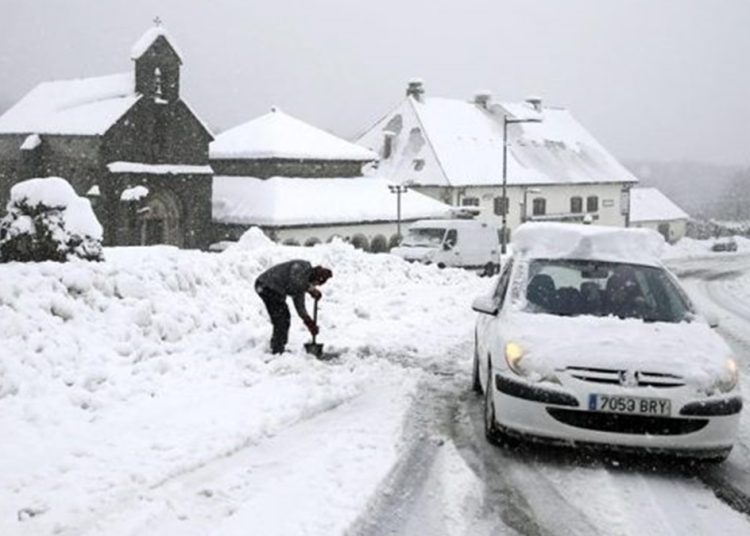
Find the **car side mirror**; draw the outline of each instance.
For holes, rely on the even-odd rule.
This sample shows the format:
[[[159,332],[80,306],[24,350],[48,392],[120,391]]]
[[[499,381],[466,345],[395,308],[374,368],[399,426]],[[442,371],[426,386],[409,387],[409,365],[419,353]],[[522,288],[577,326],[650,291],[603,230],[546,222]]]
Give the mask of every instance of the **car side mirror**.
[[[472,305],[472,309],[477,312],[494,316],[498,315],[499,306],[494,299],[490,296],[480,296],[473,301]]]
[[[443,243],[443,249],[447,251],[452,249],[453,248],[455,244],[451,241],[447,241]]]

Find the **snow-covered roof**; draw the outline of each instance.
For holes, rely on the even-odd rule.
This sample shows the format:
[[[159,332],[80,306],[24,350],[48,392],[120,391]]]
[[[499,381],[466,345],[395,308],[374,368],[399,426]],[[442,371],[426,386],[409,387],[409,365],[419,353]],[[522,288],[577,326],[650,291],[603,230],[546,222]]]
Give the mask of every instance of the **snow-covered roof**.
[[[381,160],[379,171],[397,182],[407,182],[420,185],[446,186],[498,185],[502,182],[503,117],[542,119],[537,123],[509,124],[508,130],[507,184],[548,184],[637,182],[636,178],[597,142],[565,109],[545,107],[539,112],[529,103],[497,103],[484,107],[474,103],[455,99],[428,97],[417,99],[408,96],[399,107],[382,119],[357,141],[362,145],[377,150],[383,146],[384,131],[394,132],[391,157]]]
[[[135,162],[119,161],[107,164],[107,167],[111,173],[128,173],[151,174],[213,174],[213,169],[208,165],[163,164],[151,164]]]
[[[210,145],[210,158],[215,159],[257,159],[280,158],[323,160],[373,161],[378,159],[376,154],[360,146],[342,139],[293,117],[274,107],[271,112],[219,134]]]
[[[684,219],[688,219],[690,216],[659,190],[655,188],[634,188],[630,190],[630,222],[666,221]]]
[[[555,259],[561,258],[570,259],[607,261],[658,266],[666,244],[661,235],[649,229],[629,229],[604,226],[549,222],[532,222],[523,224],[514,232],[513,239],[514,253],[530,258]]]
[[[140,96],[135,93],[133,73],[120,74],[90,78],[40,83],[4,114],[0,118],[0,133],[72,134],[77,135],[99,135],[105,132],[134,105]]]
[[[155,26],[150,28],[137,40],[131,49],[130,58],[133,60],[139,59],[159,37],[163,37],[169,44],[177,55],[180,61],[182,61],[182,55],[174,39],[163,26]]]
[[[250,177],[228,176],[215,176],[213,182],[213,219],[221,223],[284,227],[297,225],[358,223],[396,220],[396,199],[388,187],[392,182],[378,177],[348,178],[296,178],[276,177],[264,180]],[[410,191],[401,197],[401,216],[403,220],[450,217],[452,211],[451,207],[415,191]]]

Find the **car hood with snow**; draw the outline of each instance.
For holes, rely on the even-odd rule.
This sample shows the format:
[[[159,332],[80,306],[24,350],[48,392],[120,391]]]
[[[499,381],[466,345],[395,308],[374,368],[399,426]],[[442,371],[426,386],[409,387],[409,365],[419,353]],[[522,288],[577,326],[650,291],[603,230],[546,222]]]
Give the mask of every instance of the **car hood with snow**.
[[[642,320],[584,316],[572,317],[517,312],[503,319],[508,339],[520,345],[525,350],[524,363],[542,376],[570,367],[597,367],[678,375],[688,383],[701,390],[709,390],[716,379],[727,375],[727,361],[731,353],[726,343],[703,322],[643,322]]]

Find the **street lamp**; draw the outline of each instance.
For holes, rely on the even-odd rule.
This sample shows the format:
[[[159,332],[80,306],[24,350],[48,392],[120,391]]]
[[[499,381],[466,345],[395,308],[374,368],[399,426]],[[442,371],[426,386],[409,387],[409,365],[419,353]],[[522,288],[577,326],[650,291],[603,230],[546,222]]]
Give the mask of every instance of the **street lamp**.
[[[392,194],[396,194],[397,198],[397,235],[398,241],[400,244],[402,238],[401,231],[401,195],[408,192],[408,186],[402,185],[389,185],[388,188]]]
[[[534,187],[523,187],[523,200],[522,204],[523,210],[521,217],[521,221],[522,223],[526,222],[528,218],[527,201],[527,196],[529,193],[533,194],[537,194],[541,193],[541,189]]]
[[[501,253],[504,254],[507,252],[507,214],[508,210],[507,191],[507,148],[508,144],[507,137],[507,128],[509,124],[530,123],[538,123],[542,121],[542,118],[509,118],[506,114],[503,117],[503,156],[502,179],[502,203],[503,207],[502,216],[501,247]]]

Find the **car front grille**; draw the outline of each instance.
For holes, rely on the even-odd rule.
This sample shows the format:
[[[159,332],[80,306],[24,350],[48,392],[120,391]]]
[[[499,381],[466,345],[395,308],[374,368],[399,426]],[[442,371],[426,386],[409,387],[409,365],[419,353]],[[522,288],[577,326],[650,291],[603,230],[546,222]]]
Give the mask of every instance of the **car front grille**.
[[[601,412],[576,410],[548,407],[547,411],[555,420],[574,427],[592,430],[625,434],[662,436],[669,435],[682,435],[692,433],[702,429],[708,424],[709,420],[704,418],[679,418],[631,415]]]
[[[666,388],[679,387],[685,385],[683,378],[677,375],[664,373],[644,371],[629,371],[622,369],[615,369],[584,367],[571,366],[564,369],[574,378],[584,381],[599,383],[622,385],[626,385],[634,387],[645,387]]]

